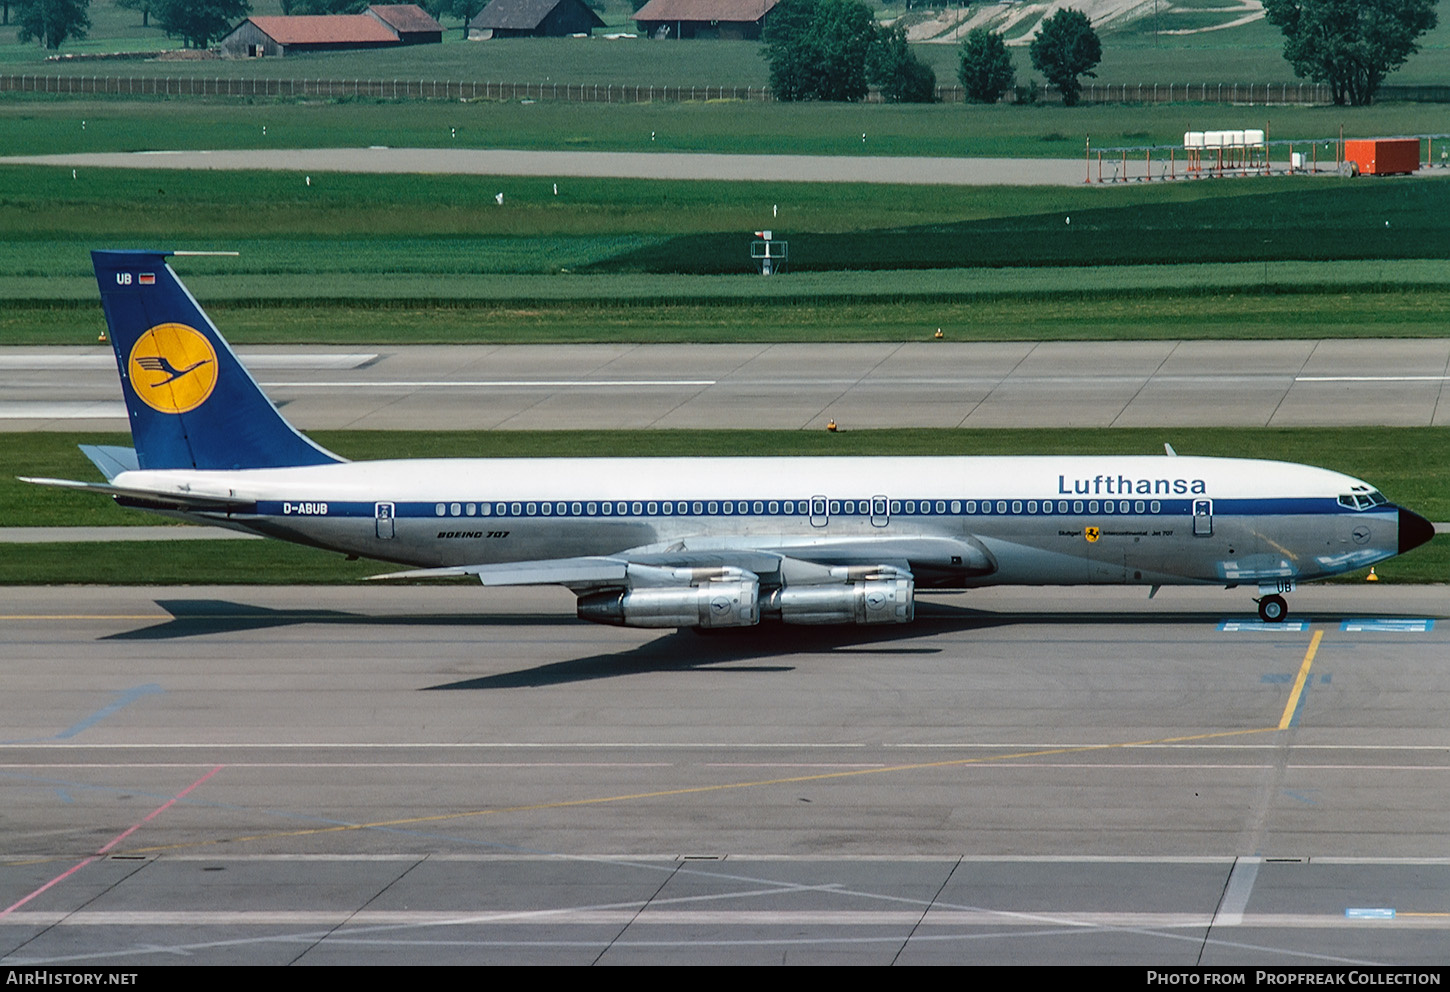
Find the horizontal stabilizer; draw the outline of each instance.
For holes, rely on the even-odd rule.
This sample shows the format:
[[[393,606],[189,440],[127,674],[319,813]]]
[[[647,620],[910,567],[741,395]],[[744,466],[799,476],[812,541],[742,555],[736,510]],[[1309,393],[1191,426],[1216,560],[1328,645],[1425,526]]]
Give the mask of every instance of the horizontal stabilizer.
[[[226,512],[255,512],[255,501],[226,496],[188,492],[160,491],[117,486],[106,483],[93,483],[50,478],[20,477],[21,482],[74,490],[95,492],[112,496],[124,505],[134,505],[155,509]]]

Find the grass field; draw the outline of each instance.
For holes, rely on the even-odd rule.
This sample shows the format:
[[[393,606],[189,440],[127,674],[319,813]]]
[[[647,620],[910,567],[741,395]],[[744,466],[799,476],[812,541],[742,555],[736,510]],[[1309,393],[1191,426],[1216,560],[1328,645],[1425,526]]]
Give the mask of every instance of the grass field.
[[[7,166],[0,178],[0,277],[75,277],[89,274],[88,249],[162,238],[173,248],[228,245],[245,251],[239,259],[194,259],[185,263],[192,274],[273,275],[556,273],[561,271],[719,273],[748,271],[748,241],[754,228],[767,224],[791,239],[793,271],[1202,263],[1206,262],[1450,258],[1443,210],[1450,202],[1450,169],[1437,180],[1350,180],[1294,177],[1097,187],[932,187],[861,184],[745,183],[497,177],[325,175],[308,184],[292,173],[89,170],[73,179],[68,169]]]
[[[576,104],[561,102],[332,100],[209,98],[66,97],[0,93],[0,133],[6,149],[28,154],[171,149],[426,147],[671,151],[898,156],[985,156],[1081,158],[1089,135],[1094,148],[1153,145],[1181,148],[1184,131],[1220,128],[1264,128],[1272,140],[1336,139],[1342,125],[1348,137],[1449,133],[1444,104],[1387,103],[1366,108],[1281,106],[1235,107],[1206,104],[1053,106],[826,104],[767,104],[726,101],[662,104]]]
[[[649,451],[655,455],[873,455],[1160,453],[1166,440],[1181,454],[1264,457],[1320,465],[1366,478],[1395,500],[1439,521],[1450,518],[1450,430],[1442,428],[1268,429],[1175,429],[1087,430],[895,430],[840,433],[786,431],[376,432],[314,432],[315,440],[347,457],[451,457],[614,456]],[[256,541],[8,545],[0,559],[0,584],[64,582],[111,583],[347,582],[386,569],[374,562],[345,562],[341,556]],[[28,486],[15,480],[19,474],[89,479],[98,475],[74,446],[78,443],[126,443],[125,435],[9,434],[0,439],[0,501],[12,508],[7,526],[116,526],[156,524],[164,518],[122,509],[98,496]],[[1450,537],[1445,537],[1376,569],[1388,581],[1439,582],[1450,578]]]
[[[5,167],[0,179],[0,344],[90,343],[102,328],[88,252],[96,246],[239,250],[240,258],[191,258],[176,262],[188,284],[237,342],[900,340],[943,327],[955,338],[1422,336],[1443,333],[1450,290],[1450,240],[1444,225],[1450,178],[1404,181],[1285,178],[1105,187],[1018,188],[567,180],[511,178],[327,175],[308,185],[292,173],[132,171]],[[792,271],[769,281],[752,274],[749,231],[768,224],[792,243]]]
[[[552,271],[551,239],[585,239],[578,248],[560,241],[558,250],[596,262],[633,247],[630,240],[731,231],[750,238],[753,227],[770,223],[780,230],[824,234],[893,230],[926,233],[956,225],[1003,222],[1049,227],[1067,240],[1083,233],[1077,256],[1110,260],[1131,247],[1092,243],[1096,234],[1151,228],[1190,235],[1217,229],[1228,239],[1245,229],[1312,233],[1316,245],[1298,246],[1285,236],[1279,251],[1358,252],[1350,240],[1384,237],[1366,229],[1392,224],[1392,240],[1424,242],[1422,257],[1435,257],[1444,245],[1435,213],[1450,197],[1449,181],[1284,177],[1168,183],[1046,187],[961,187],[846,183],[791,183],[331,173],[307,178],[294,172],[83,169],[0,165],[0,274],[89,274],[89,259],[71,254],[76,239],[114,241],[161,236],[191,244],[224,240],[257,246],[240,261],[246,272],[376,271],[383,262],[394,270],[427,272]],[[491,237],[525,245],[543,261],[522,266],[516,259],[487,257]],[[440,247],[401,258],[394,253],[400,242],[439,238]],[[194,272],[237,272],[238,262],[195,259],[187,263]],[[323,243],[340,243],[346,250],[335,257],[318,257]],[[1056,231],[1072,215],[1074,230]],[[506,193],[503,207],[494,202],[495,192]]]
[[[490,300],[474,279],[456,299],[260,300],[219,305],[209,290],[232,290],[227,281],[188,280],[218,324],[234,343],[359,345],[481,343],[902,341],[928,339],[939,326],[951,340],[1238,340],[1276,338],[1441,337],[1450,316],[1450,274],[1440,262],[1407,264],[1405,269],[1426,270],[1424,286],[1375,281],[1378,263],[1279,263],[1260,265],[937,271],[906,273],[832,273],[795,282],[744,277],[586,277],[564,288],[549,277],[509,277]],[[95,300],[81,304],[13,303],[0,311],[0,344],[97,346],[105,322]],[[775,296],[746,295],[755,288],[780,290]],[[1310,275],[1330,279],[1327,286],[1308,282]],[[299,291],[316,291],[309,276]]]

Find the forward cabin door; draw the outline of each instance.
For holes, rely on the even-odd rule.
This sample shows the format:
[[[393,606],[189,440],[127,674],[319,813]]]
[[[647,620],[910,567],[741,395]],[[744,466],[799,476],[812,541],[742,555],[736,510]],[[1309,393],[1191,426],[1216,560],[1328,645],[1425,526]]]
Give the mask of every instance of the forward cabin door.
[[[391,502],[377,502],[375,506],[375,527],[377,539],[392,539],[395,535],[395,504]]]
[[[1193,502],[1193,534],[1197,537],[1208,537],[1213,535],[1213,516],[1212,499],[1200,499]]]
[[[824,527],[829,523],[828,504],[827,498],[823,495],[818,495],[811,498],[810,503],[810,524],[814,527]]]

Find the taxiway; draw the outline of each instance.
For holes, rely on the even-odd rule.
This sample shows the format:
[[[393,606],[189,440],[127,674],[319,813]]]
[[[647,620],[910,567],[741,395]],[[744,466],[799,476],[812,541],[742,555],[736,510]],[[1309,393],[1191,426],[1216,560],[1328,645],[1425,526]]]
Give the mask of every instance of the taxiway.
[[[7,684],[0,761],[0,961],[6,964],[536,962],[976,962],[1248,964],[1441,963],[1450,916],[1450,845],[1442,828],[1450,736],[1443,719],[1446,596],[1443,587],[1316,586],[1295,595],[1296,623],[1265,630],[1243,591],[1005,590],[930,599],[913,625],[887,631],[763,629],[719,636],[602,628],[575,621],[567,591],[434,588],[9,589],[0,628]]]

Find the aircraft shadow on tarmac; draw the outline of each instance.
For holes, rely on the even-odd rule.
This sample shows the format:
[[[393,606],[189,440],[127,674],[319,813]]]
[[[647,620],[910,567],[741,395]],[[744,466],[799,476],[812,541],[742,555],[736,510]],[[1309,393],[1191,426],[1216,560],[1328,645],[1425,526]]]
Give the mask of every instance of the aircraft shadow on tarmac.
[[[699,669],[762,673],[790,671],[790,664],[736,665],[755,658],[781,661],[792,655],[830,653],[897,655],[941,653],[928,639],[914,645],[905,643],[938,634],[1023,625],[1056,625],[1212,627],[1225,618],[1224,612],[1121,612],[1097,614],[1041,611],[1004,613],[919,601],[914,624],[876,627],[843,626],[791,627],[769,622],[758,627],[699,632],[683,630],[667,633],[636,647],[429,687],[433,690],[469,690],[537,687],[654,672],[682,672]],[[489,615],[415,613],[384,615],[313,609],[276,609],[213,599],[157,600],[171,616],[161,623],[105,636],[105,640],[169,640],[310,624],[369,627],[476,627],[484,637],[490,628],[574,626],[582,621],[561,613]],[[1318,623],[1339,622],[1340,616],[1303,617]]]
[[[389,627],[398,626],[490,626],[495,627],[572,625],[579,622],[574,617],[557,614],[516,614],[481,617],[464,614],[417,614],[373,615],[343,611],[301,608],[279,609],[212,599],[184,599],[180,600],[157,600],[155,604],[172,616],[168,619],[150,626],[107,635],[101,640],[163,640],[310,624]]]

